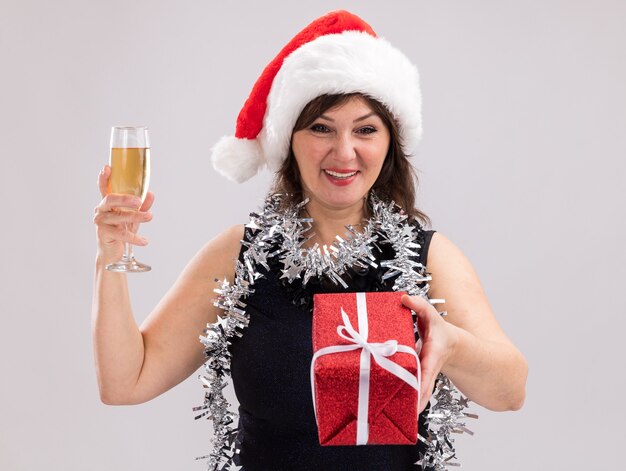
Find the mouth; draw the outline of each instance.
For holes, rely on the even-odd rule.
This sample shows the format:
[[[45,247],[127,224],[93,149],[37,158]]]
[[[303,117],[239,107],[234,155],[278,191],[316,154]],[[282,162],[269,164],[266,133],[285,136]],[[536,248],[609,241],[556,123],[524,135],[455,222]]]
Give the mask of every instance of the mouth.
[[[329,176],[335,179],[342,180],[346,180],[352,177],[357,174],[358,170],[351,170],[339,169],[335,170],[327,169],[322,170]]]
[[[359,172],[358,170],[338,168],[331,169],[322,169],[326,177],[331,184],[341,187],[349,185],[356,179]]]

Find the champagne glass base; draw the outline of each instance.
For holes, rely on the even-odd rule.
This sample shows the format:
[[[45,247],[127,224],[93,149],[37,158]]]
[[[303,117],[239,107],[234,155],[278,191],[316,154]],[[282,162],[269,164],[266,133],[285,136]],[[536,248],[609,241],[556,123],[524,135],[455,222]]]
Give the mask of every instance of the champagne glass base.
[[[121,260],[115,263],[107,265],[106,268],[107,270],[115,272],[146,272],[151,270],[150,266],[137,261],[133,258],[129,259],[122,258]]]

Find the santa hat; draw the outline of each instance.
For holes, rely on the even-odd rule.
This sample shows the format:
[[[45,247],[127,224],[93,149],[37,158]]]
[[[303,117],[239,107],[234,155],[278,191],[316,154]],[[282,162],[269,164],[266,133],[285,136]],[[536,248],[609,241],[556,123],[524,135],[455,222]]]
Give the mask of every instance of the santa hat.
[[[301,112],[310,101],[323,94],[343,94],[360,92],[381,102],[395,118],[398,124],[401,144],[405,153],[411,155],[421,137],[421,96],[417,69],[406,56],[384,39],[377,36],[370,26],[360,18],[346,11],[335,11],[315,20],[294,37],[267,66],[259,77],[238,116],[235,135],[222,137],[212,149],[212,159],[215,170],[228,178],[240,183],[252,177],[265,165],[272,171],[277,171],[288,154],[293,128]]]

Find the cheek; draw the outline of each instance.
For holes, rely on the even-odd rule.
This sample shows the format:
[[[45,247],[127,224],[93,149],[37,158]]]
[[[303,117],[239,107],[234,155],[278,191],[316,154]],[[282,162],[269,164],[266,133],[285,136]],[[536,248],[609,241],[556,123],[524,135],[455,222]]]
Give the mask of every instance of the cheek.
[[[370,154],[370,166],[379,170],[381,169],[385,161],[388,152],[389,146],[382,142],[381,145],[375,147]]]
[[[312,160],[308,154],[302,155],[301,153],[300,157],[296,157],[297,165],[300,177],[300,183],[304,189],[310,190],[311,186],[315,186],[315,182],[319,177],[319,166],[315,164]]]
[[[298,149],[294,146],[294,154],[299,168],[302,174],[308,173],[308,174],[321,172],[321,166],[325,153],[325,147],[319,142],[312,141],[308,142],[306,148],[302,147]]]
[[[301,177],[305,179],[313,174],[316,170],[317,166],[311,156],[307,154],[300,155],[300,157],[296,157],[296,160]]]
[[[390,146],[389,138],[388,138],[382,142],[380,146],[378,154],[379,156],[379,168],[383,168],[382,167],[386,159],[389,152]]]
[[[307,146],[305,154],[303,154],[307,156],[307,163],[312,164],[319,164],[328,152],[329,144],[323,139],[312,139],[307,142]]]

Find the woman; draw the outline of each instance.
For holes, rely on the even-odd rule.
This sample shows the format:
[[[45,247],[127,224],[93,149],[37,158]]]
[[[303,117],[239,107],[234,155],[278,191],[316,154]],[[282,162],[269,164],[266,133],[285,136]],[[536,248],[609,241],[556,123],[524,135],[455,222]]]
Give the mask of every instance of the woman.
[[[430,445],[319,446],[308,378],[311,356],[311,295],[321,292],[408,291],[401,301],[415,312],[420,335],[421,411],[425,410],[439,373],[444,373],[469,399],[492,410],[517,410],[524,402],[527,363],[499,327],[470,262],[452,242],[439,233],[422,229],[428,218],[415,208],[412,166],[407,159],[421,135],[420,97],[416,69],[401,53],[379,38],[362,19],[345,12],[333,12],[313,22],[295,37],[265,69],[240,113],[235,138],[223,138],[213,150],[213,163],[220,172],[238,182],[249,178],[264,164],[277,173],[273,192],[288,196],[270,196],[261,212],[252,216],[252,224],[230,228],[203,246],[140,329],[133,318],[124,274],[107,272],[104,267],[121,256],[124,240],[140,246],[148,243],[135,232],[122,230],[123,224],[149,222],[154,195],[150,192],[137,213],[120,212],[115,208],[139,206],[140,202],[126,195],[106,194],[110,170],[106,165],[98,179],[103,198],[94,217],[98,232],[93,324],[95,358],[102,401],[108,404],[139,404],[158,396],[188,377],[206,362],[206,402],[202,408],[213,419],[217,434],[210,460],[211,469],[226,469],[232,458],[247,471],[290,469],[418,469],[415,464]],[[234,386],[240,403],[238,433],[230,428],[231,416],[220,394],[231,367]],[[392,242],[402,238],[417,243],[420,250],[396,249]],[[445,298],[445,320],[425,298]],[[401,265],[397,274],[386,279],[384,266]],[[335,236],[345,234],[349,225],[353,235],[339,243]],[[423,468],[440,462],[427,453]],[[316,248],[334,245],[335,256]],[[392,204],[392,199],[406,211],[408,219]],[[420,433],[427,427],[421,412]],[[212,302],[216,288],[219,294],[216,305]],[[383,225],[391,217],[396,223]],[[202,344],[196,338],[203,331]]]

